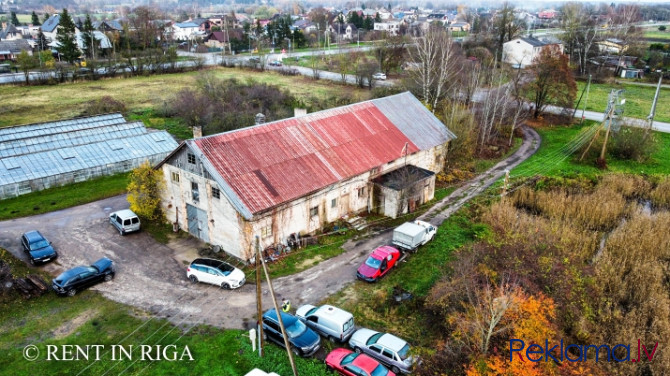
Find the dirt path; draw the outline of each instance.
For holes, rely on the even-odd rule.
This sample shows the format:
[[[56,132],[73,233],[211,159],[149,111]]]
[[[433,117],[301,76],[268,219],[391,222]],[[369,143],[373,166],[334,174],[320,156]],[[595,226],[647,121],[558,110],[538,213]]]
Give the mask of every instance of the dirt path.
[[[214,286],[201,284],[191,285],[185,277],[186,261],[196,257],[199,243],[192,239],[179,240],[167,246],[157,243],[146,233],[141,232],[123,237],[108,223],[108,212],[129,207],[123,195],[47,214],[0,222],[0,245],[21,259],[26,260],[19,243],[21,233],[37,228],[52,242],[61,255],[57,261],[41,267],[55,276],[64,270],[82,264],[88,264],[105,255],[117,262],[117,274],[113,282],[100,284],[93,287],[109,299],[145,310],[155,317],[165,318],[185,329],[201,323],[228,328],[249,328],[255,321],[255,285],[247,284],[238,290],[226,291]],[[314,304],[335,293],[356,280],[355,271],[370,251],[378,246],[390,243],[392,231],[388,230],[361,240],[349,241],[342,246],[347,252],[297,274],[276,279],[273,283],[278,299],[289,298],[294,308],[307,303]],[[467,201],[484,190],[504,174],[504,170],[512,168],[533,154],[540,145],[540,137],[532,129],[524,128],[524,142],[517,152],[451,194],[422,216],[435,224],[439,224]],[[262,283],[263,306],[266,310],[272,306],[267,285]],[[248,274],[247,279],[256,278]]]

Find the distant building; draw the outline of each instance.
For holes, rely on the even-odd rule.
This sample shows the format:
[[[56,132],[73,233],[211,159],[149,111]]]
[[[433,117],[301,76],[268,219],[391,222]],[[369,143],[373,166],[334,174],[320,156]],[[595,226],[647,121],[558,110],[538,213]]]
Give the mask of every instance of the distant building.
[[[15,61],[17,56],[22,52],[20,51],[26,51],[29,55],[33,55],[33,50],[30,43],[27,39],[18,39],[14,40],[0,40],[0,62],[11,61]]]
[[[459,32],[457,31],[464,32],[469,32],[470,30],[470,24],[466,22],[453,22],[446,27],[450,31],[454,31]]]
[[[399,34],[400,30],[400,22],[398,21],[388,21],[386,22],[375,22],[374,25],[374,30],[376,31],[380,31],[385,32],[389,35],[394,36]]]
[[[523,68],[529,65],[531,65],[544,48],[551,46],[556,46],[561,53],[563,53],[563,45],[560,43],[543,41],[533,37],[520,37],[522,38],[517,38],[503,44],[503,62],[510,64],[517,68]]]
[[[557,14],[555,10],[551,9],[553,10],[545,10],[538,12],[538,18],[541,19],[553,19],[555,18]]]
[[[609,38],[607,39],[596,43],[601,53],[605,53],[614,54],[618,55],[626,52],[628,48],[628,43],[620,39],[614,38]]]

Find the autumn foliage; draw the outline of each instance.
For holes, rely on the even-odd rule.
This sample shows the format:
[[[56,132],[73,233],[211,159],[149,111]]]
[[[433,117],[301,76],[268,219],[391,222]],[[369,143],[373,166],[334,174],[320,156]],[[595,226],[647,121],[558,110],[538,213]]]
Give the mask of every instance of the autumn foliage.
[[[164,185],[163,176],[161,170],[154,170],[148,161],[147,161],[132,171],[129,182],[127,199],[130,204],[130,209],[140,216],[147,219],[153,220],[160,219],[162,214],[160,210],[160,192]]]

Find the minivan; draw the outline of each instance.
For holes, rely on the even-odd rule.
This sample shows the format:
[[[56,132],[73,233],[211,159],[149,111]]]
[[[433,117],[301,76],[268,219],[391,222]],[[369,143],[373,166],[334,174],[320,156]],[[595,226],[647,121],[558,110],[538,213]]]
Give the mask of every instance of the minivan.
[[[353,316],[351,313],[336,307],[329,305],[325,305],[318,307],[310,305],[305,305],[298,308],[295,315],[308,326],[313,329],[326,338],[335,341],[344,342],[348,340],[355,330]]]
[[[139,231],[140,229],[140,219],[135,213],[128,209],[120,210],[121,211],[114,212],[109,215],[109,220],[111,224],[115,226],[122,236],[130,232]]]

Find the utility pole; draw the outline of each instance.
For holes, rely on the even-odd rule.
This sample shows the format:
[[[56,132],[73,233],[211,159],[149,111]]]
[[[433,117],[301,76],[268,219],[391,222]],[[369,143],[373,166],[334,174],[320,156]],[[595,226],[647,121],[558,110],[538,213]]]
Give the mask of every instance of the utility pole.
[[[657,102],[659,95],[661,86],[662,78],[663,77],[662,72],[658,72],[660,73],[660,75],[656,90],[651,109],[649,116],[647,117],[648,123],[647,133],[653,129],[653,122],[655,115],[656,108]]]
[[[605,137],[601,151],[600,158],[601,161],[603,166],[604,166],[606,148],[609,135],[611,128],[612,120],[611,116],[609,117],[608,126],[606,132]]]
[[[281,314],[282,312],[279,308],[274,292],[271,280],[268,273],[266,265],[264,259],[260,257],[262,264],[265,276],[268,283],[268,287],[270,291],[273,303],[283,337],[285,348],[287,352],[294,376],[298,376],[297,369],[293,357],[290,345]],[[257,255],[257,259],[260,255],[260,250]]]
[[[582,99],[584,95],[587,91],[590,85],[590,78],[591,76],[589,74],[589,82],[582,92],[574,109],[572,117],[574,118],[578,109]]]
[[[256,283],[256,292],[257,314],[257,332],[259,336],[259,356],[262,357],[263,355],[263,348],[264,344],[262,322],[261,323],[263,311],[262,313],[261,286],[261,262],[262,256],[260,250],[259,242],[259,238],[257,235],[255,238],[255,249]]]
[[[586,96],[583,109],[582,111],[582,115],[581,119],[580,124],[583,123],[583,122],[585,118],[585,110],[587,106],[587,103],[589,94],[591,79],[591,74],[589,74],[588,84],[587,85]]]

